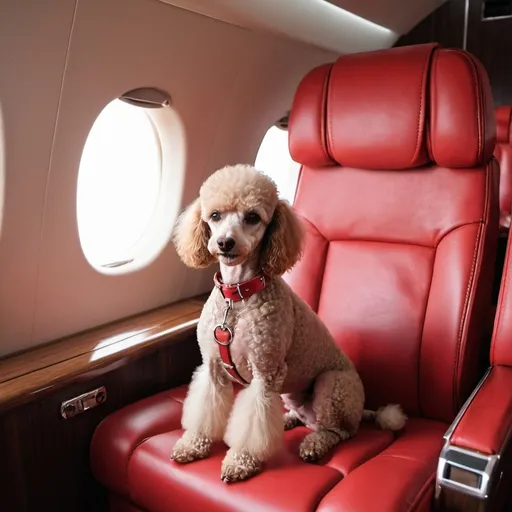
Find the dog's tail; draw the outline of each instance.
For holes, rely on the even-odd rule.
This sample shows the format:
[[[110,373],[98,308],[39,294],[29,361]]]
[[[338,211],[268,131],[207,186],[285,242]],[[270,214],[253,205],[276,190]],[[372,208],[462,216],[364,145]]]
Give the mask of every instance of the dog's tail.
[[[378,411],[364,410],[363,415],[363,419],[373,421],[383,430],[398,431],[404,428],[407,418],[400,405],[394,404],[390,404],[379,408]]]

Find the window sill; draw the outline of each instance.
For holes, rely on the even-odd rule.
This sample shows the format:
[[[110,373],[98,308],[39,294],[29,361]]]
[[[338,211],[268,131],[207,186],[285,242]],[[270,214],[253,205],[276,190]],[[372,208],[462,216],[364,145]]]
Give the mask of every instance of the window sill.
[[[102,327],[82,333],[0,360],[0,413],[13,406],[29,402],[74,382],[89,372],[110,366],[121,361],[125,362],[139,357],[160,347],[183,339],[194,334],[205,299],[203,295],[106,325]]]

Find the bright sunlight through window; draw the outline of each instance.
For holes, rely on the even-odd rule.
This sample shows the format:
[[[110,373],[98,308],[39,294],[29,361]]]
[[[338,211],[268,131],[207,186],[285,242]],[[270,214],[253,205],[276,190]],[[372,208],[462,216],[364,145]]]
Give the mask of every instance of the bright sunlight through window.
[[[80,163],[77,193],[77,215],[80,240],[85,256],[94,267],[117,266],[132,260],[135,247],[149,225],[158,201],[162,176],[162,157],[159,137],[151,119],[145,109],[131,105],[117,99],[106,106],[94,123],[87,139]]]
[[[290,155],[288,147],[288,132],[273,125],[267,132],[263,140],[258,152],[255,163],[255,167],[269,176],[276,184],[281,198],[293,203],[300,169],[300,164],[293,161]]]

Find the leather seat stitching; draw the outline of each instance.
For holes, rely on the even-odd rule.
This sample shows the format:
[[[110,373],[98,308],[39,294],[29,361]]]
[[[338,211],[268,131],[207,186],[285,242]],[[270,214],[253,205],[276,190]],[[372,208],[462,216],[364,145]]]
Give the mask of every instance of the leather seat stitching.
[[[425,62],[421,76],[420,89],[420,97],[418,113],[416,143],[413,155],[407,167],[413,166],[416,159],[417,159],[423,140],[422,135],[425,123],[426,113],[426,102],[425,100],[426,90],[428,86],[428,79],[426,78],[430,67],[432,55],[435,50],[432,50]]]
[[[486,228],[486,222],[480,222],[480,225],[477,234],[471,269],[467,287],[465,297],[460,323],[456,349],[455,354],[453,380],[453,392],[452,396],[453,402],[453,406],[457,409],[459,400],[458,401],[459,390],[458,381],[460,356],[463,334],[468,318],[468,312],[471,293],[475,279],[477,261],[483,249],[485,238],[482,234]],[[490,192],[489,181],[491,174],[488,168],[486,169],[485,192],[485,199],[483,217],[485,221],[488,219],[488,215],[490,198]]]
[[[427,245],[419,243],[406,241],[400,241],[376,239],[354,238],[329,238],[325,236],[318,230],[314,224],[310,223],[323,238],[329,243],[336,243],[340,242],[347,243],[371,243],[382,244],[399,245],[409,247],[416,247],[436,250],[445,238],[455,232],[461,229],[469,226],[481,224],[482,220],[480,219],[455,226],[442,235],[438,242],[434,245]]]
[[[335,64],[331,68],[331,70],[329,74],[329,78],[326,97],[325,108],[326,125],[328,126],[326,137],[328,155],[332,155],[332,159],[336,162],[338,161],[334,157],[334,143],[332,121],[333,117],[330,111],[330,105],[334,103],[335,92],[335,88],[330,89],[330,82],[332,74]]]
[[[419,341],[418,353],[419,355],[418,359],[417,380],[417,389],[418,397],[417,401],[418,405],[418,410],[420,417],[423,413],[423,410],[421,398],[422,395],[421,376],[422,359],[421,354],[427,314],[432,288],[433,283],[434,271],[436,265],[437,253],[437,247],[435,247],[431,269],[429,287],[428,292],[426,298],[425,305],[422,317],[423,317],[423,321]]]
[[[492,338],[491,357],[491,363],[492,365],[496,364],[495,359],[495,352],[498,338],[501,336],[502,326],[502,317],[503,313],[508,307],[508,291],[511,278],[510,274],[511,256],[511,247],[508,243],[504,267],[504,273],[503,277],[504,285],[500,293],[497,310],[497,316],[494,331]]]
[[[408,510],[413,511],[421,501],[426,494],[430,491],[433,486],[435,479],[436,474],[437,473],[433,472],[419,491],[416,496],[416,498],[412,503]]]
[[[483,140],[484,120],[482,115],[485,98],[485,94],[483,94],[483,89],[480,85],[478,70],[474,61],[467,54],[457,49],[447,50],[456,53],[462,56],[468,63],[471,70],[472,80],[474,88],[474,96],[476,105],[477,119],[477,130],[478,144],[476,157],[477,163],[481,161],[483,157]]]
[[[439,52],[435,52],[432,59],[431,71],[430,90],[430,104],[429,129],[431,133],[429,138],[430,144],[430,157],[433,162],[437,162],[436,152],[435,147],[435,139],[432,135],[435,131],[434,125],[436,125],[437,117],[437,108],[433,106],[437,104],[437,99],[436,88],[431,85],[437,82]]]
[[[335,160],[329,148],[327,135],[326,132],[330,134],[330,124],[329,127],[329,131],[327,128],[328,118],[329,120],[328,106],[329,88],[333,65],[331,65],[326,75],[323,88],[321,101],[321,105],[320,136],[322,148],[329,159],[335,164]]]

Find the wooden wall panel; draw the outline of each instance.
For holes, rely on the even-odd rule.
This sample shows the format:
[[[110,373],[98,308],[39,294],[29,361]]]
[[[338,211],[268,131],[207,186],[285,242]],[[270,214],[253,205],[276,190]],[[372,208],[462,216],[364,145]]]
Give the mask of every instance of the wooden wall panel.
[[[465,0],[450,0],[443,4],[430,15],[421,22],[411,31],[399,39],[395,46],[401,46],[426,43],[435,41],[447,47],[462,47],[463,43]]]
[[[496,105],[512,104],[512,60],[510,56],[510,49],[512,45],[512,18],[502,18],[490,20],[482,20],[482,1],[471,0],[469,4],[468,21],[467,49],[482,61],[489,75],[493,91],[494,98]]]
[[[505,18],[490,20],[482,20],[482,0],[468,0],[468,15],[466,49],[481,60],[489,75],[496,105],[512,104],[512,60],[509,55],[509,50],[512,46],[512,18]],[[464,32],[466,0],[449,0],[419,24],[410,32],[399,39],[396,46],[434,42],[438,42],[444,46],[460,48],[464,48]]]
[[[102,369],[100,373],[86,376],[79,382],[46,397],[6,411],[0,418],[0,510],[7,512],[39,512],[43,510],[74,512],[103,512],[106,508],[103,489],[94,479],[89,468],[89,447],[91,438],[98,423],[110,413],[128,404],[161,391],[189,382],[193,369],[201,362],[195,336],[191,336],[124,365]],[[103,404],[66,421],[60,417],[60,402],[103,385],[107,387],[108,400]]]

